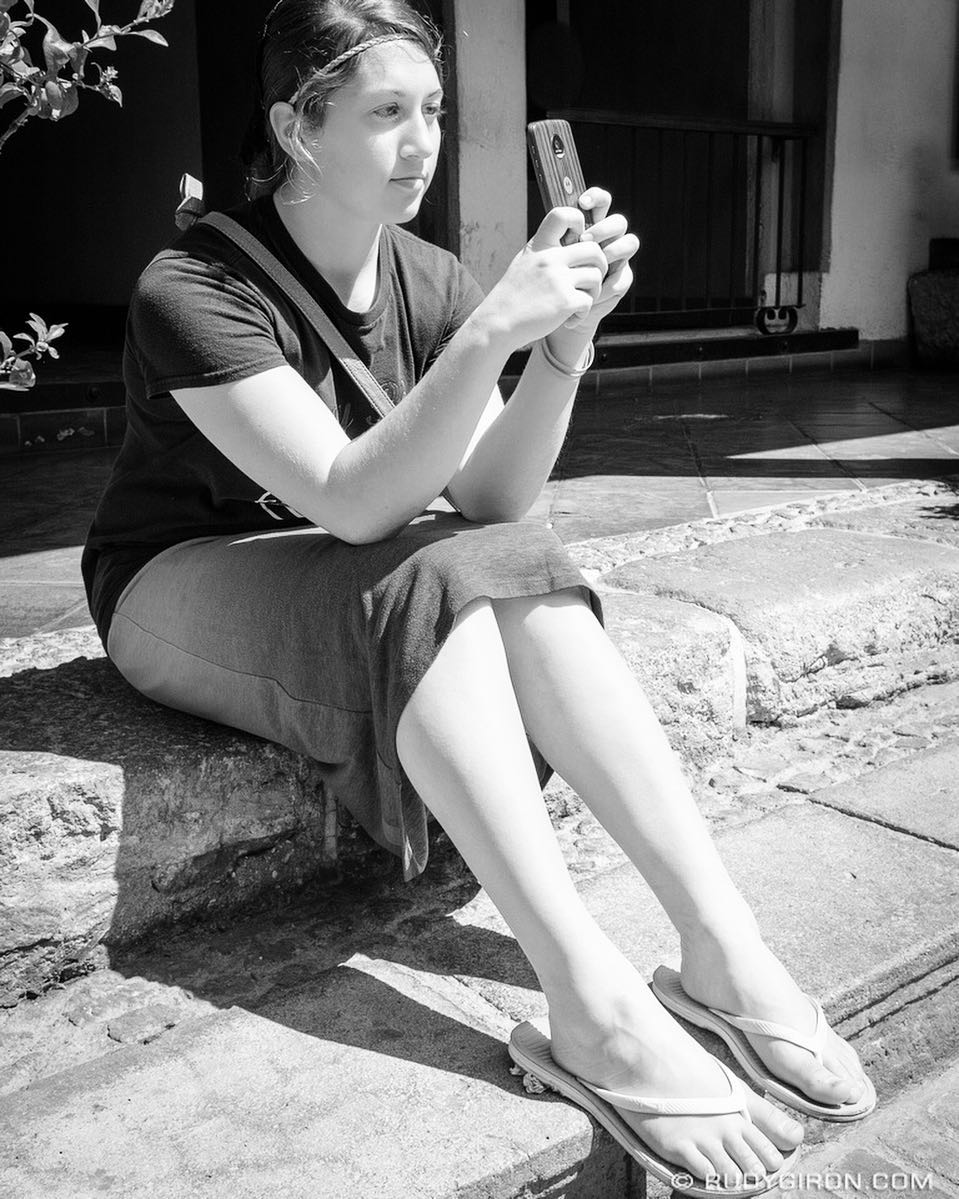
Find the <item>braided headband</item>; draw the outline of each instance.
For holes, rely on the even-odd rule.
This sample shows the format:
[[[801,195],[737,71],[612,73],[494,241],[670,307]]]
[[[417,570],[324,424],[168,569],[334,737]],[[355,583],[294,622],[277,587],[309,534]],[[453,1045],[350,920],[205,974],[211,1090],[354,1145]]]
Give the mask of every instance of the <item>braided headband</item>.
[[[301,83],[288,102],[291,106],[295,105],[309,84],[344,62],[373,47],[381,44],[403,40],[410,40],[410,34],[395,32],[374,37],[360,43],[338,55],[316,71]]]

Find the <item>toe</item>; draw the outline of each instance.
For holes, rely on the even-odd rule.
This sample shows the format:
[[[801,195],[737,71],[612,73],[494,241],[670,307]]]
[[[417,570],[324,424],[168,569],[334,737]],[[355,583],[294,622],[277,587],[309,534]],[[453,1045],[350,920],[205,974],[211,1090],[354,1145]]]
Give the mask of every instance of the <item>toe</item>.
[[[838,1075],[849,1079],[856,1088],[858,1093],[854,1095],[855,1100],[860,1098],[867,1087],[866,1077],[859,1056],[854,1048],[837,1036],[834,1036],[832,1050],[824,1059],[824,1065]]]
[[[817,1068],[812,1072],[804,1089],[809,1097],[833,1104],[840,1104],[854,1101],[862,1091],[862,1084],[830,1070],[823,1065]]]
[[[685,1170],[689,1171],[696,1180],[705,1182],[714,1175],[715,1171],[711,1162],[698,1148],[689,1143],[678,1156],[682,1159],[679,1163]]]
[[[754,1125],[746,1128],[743,1133],[744,1139],[767,1172],[774,1172],[780,1169],[784,1163],[784,1154],[758,1129]]]
[[[748,1092],[748,1108],[755,1128],[774,1145],[784,1152],[789,1153],[803,1141],[804,1130],[801,1124],[753,1092]]]
[[[743,1135],[729,1138],[725,1144],[727,1154],[741,1170],[745,1181],[749,1183],[758,1183],[765,1179],[767,1172],[766,1164]]]
[[[719,1188],[729,1188],[742,1186],[745,1180],[745,1173],[741,1166],[727,1151],[724,1145],[718,1143],[705,1151],[712,1166],[712,1183]],[[708,1175],[706,1182],[711,1181]]]

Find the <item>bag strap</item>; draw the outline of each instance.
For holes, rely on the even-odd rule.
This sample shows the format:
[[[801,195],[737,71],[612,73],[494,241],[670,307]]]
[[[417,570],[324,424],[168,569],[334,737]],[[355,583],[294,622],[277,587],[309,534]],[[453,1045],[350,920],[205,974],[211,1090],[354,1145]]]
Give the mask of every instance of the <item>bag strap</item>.
[[[323,341],[333,357],[340,363],[380,417],[384,417],[394,406],[393,402],[333,323],[329,316],[307,290],[261,241],[233,219],[220,212],[213,212],[201,218],[196,224],[214,228],[253,260],[280,288],[297,308]]]

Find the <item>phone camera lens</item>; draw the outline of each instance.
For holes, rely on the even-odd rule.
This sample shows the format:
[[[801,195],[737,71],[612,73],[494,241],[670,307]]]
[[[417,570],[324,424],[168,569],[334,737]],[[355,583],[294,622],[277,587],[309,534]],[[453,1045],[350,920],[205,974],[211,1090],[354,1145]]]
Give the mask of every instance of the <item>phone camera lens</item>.
[[[554,154],[557,158],[562,158],[565,153],[565,146],[563,141],[559,134],[554,134],[552,141],[552,147]]]

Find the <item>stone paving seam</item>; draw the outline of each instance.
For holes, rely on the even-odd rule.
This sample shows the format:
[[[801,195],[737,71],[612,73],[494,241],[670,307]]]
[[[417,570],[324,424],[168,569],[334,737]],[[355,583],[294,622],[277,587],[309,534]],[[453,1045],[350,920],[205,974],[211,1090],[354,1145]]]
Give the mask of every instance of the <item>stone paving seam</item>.
[[[719,516],[712,489],[709,484],[698,449],[692,436],[688,420],[684,418],[681,422],[683,437],[705,493],[706,502],[712,515],[711,519],[715,519]]]
[[[910,482],[888,484],[861,492],[839,491],[809,500],[792,501],[785,505],[771,505],[728,516],[704,518],[664,527],[571,542],[565,547],[580,567],[591,567],[607,571],[639,557],[668,556],[709,545],[751,536],[804,528],[818,517],[832,513],[893,505],[930,497],[959,495],[959,474],[950,474],[935,482]]]
[[[946,442],[940,440],[929,428],[916,425],[909,420],[906,413],[893,414],[884,409],[880,403],[873,400],[869,404],[883,414],[899,421],[912,431],[922,436],[953,457],[959,456],[959,452]]]
[[[882,995],[871,998],[864,1006],[843,1016],[839,1026],[843,1035],[860,1037],[871,1029],[878,1027],[893,1017],[944,992],[959,983],[959,956],[955,956],[948,961],[934,966]],[[932,985],[923,987],[928,979],[935,979]]]
[[[819,449],[823,456],[839,470],[842,475],[846,476],[860,493],[867,493],[868,489],[858,476],[847,467],[842,459],[835,457],[813,436],[807,433],[791,419],[786,418],[786,423],[794,429],[801,437],[806,439],[808,444]]]
[[[815,794],[807,794],[804,798],[811,803],[823,807],[828,807],[847,816],[880,826],[889,830],[957,853],[956,846],[929,834],[924,834],[890,821],[884,820],[874,815],[836,803],[831,803],[824,800],[817,799]]]
[[[885,964],[888,968],[857,985],[863,994],[859,1006],[849,1006],[833,1013],[842,1029],[855,1023],[857,1038],[869,1029],[953,986],[959,975],[952,973],[959,964],[959,941],[952,931],[920,947],[912,957],[901,956]],[[846,996],[832,997],[823,1003],[826,1009],[833,1009]],[[945,978],[924,989],[923,982],[945,972]],[[903,978],[903,970],[909,971],[909,978]],[[907,997],[897,1003],[904,992]]]

